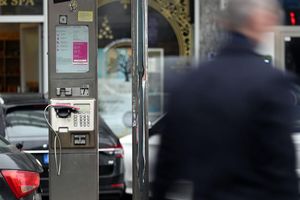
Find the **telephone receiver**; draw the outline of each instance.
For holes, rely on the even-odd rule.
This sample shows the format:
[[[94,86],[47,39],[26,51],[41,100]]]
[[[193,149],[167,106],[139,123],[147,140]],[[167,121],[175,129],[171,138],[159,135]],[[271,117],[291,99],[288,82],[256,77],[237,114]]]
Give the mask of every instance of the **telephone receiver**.
[[[73,113],[78,113],[80,109],[79,107],[74,107],[67,104],[58,104],[56,105],[52,105],[52,106],[55,110],[56,114],[61,118],[66,118],[70,116],[72,112]]]

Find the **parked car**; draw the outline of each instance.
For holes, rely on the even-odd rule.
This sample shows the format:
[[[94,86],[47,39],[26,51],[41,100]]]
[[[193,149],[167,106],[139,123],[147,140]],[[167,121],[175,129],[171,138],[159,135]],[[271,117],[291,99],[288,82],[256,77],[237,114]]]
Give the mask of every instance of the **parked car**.
[[[1,136],[0,137],[0,200],[20,200],[18,199],[26,200],[37,200],[41,199],[40,194],[36,193],[40,184],[40,174],[43,170],[41,164],[31,155],[27,153],[21,152]]]
[[[164,132],[164,128],[165,114],[164,114],[154,120],[150,123],[149,134],[149,181],[150,187],[153,182],[155,177],[154,176],[154,170],[156,162],[156,157],[158,152],[161,139],[161,136]],[[126,188],[125,193],[128,195],[132,195],[133,190],[132,185],[133,176],[132,169],[132,134],[130,134],[125,136],[120,139],[122,145],[124,149],[125,171],[125,182]],[[186,180],[178,180],[171,188],[168,192],[167,199],[173,199],[192,200],[192,191],[193,187],[191,182]],[[150,193],[151,196],[151,190]]]
[[[44,108],[48,105],[48,101],[40,95],[10,95],[6,96],[2,95],[0,102],[2,98],[2,104],[0,104],[0,121],[6,122],[2,126],[4,127],[2,132],[4,137],[12,143],[35,156],[42,164],[44,171],[41,175],[41,184],[40,191],[45,198],[49,195],[48,175],[49,177],[48,168],[49,161],[48,154],[48,127],[44,118]],[[100,198],[119,199],[124,192],[124,170],[123,149],[119,140],[100,116],[99,119],[99,175],[100,173],[99,179],[100,187],[99,185]]]

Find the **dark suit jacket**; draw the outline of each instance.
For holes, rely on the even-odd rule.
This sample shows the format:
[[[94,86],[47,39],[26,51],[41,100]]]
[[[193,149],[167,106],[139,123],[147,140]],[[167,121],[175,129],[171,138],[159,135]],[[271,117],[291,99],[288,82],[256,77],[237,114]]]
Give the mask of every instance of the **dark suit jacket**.
[[[169,187],[177,179],[183,178],[192,180],[194,184],[194,200],[298,200],[298,181],[296,173],[295,150],[291,137],[291,123],[294,119],[292,98],[290,90],[291,83],[289,76],[265,63],[263,59],[254,52],[254,45],[245,37],[235,33],[229,43],[214,60],[201,65],[194,71],[183,78],[174,88],[170,95],[166,126],[166,131],[163,135],[156,168],[156,178],[154,186],[154,200],[162,199]]]

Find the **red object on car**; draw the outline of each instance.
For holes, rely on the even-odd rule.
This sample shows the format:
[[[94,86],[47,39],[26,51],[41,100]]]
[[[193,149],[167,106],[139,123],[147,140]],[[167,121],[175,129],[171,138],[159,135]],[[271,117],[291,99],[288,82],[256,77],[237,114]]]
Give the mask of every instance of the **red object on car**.
[[[39,173],[26,171],[14,170],[2,170],[2,172],[1,172],[5,179],[15,196],[19,199],[33,192],[39,187],[40,183],[40,178]]]

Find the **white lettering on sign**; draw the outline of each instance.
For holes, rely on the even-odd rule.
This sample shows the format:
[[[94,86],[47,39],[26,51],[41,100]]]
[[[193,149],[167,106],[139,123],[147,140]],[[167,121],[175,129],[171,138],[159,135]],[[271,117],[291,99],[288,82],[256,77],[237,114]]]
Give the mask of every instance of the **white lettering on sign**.
[[[0,6],[35,6],[35,0],[0,0]]]

